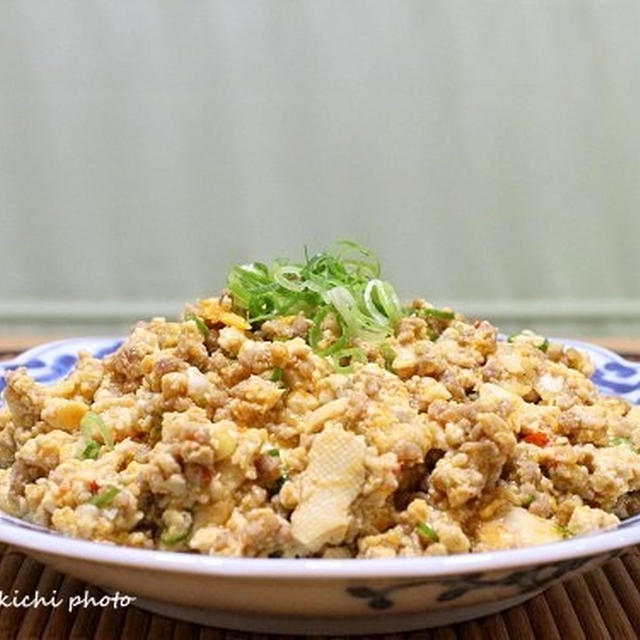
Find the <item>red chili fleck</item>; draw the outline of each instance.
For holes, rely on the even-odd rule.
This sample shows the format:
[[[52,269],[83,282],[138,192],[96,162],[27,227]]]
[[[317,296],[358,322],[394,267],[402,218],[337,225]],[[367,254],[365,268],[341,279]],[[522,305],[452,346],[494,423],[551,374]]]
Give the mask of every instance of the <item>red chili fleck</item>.
[[[209,483],[212,477],[212,473],[210,469],[207,467],[201,467],[201,472],[202,484],[205,485]]]
[[[92,493],[94,493],[98,491],[99,487],[98,483],[94,480],[92,480],[89,484],[89,489],[90,489]]]
[[[535,445],[539,447],[543,447],[548,443],[549,439],[547,435],[543,433],[539,432],[535,432],[525,436],[523,439],[527,443]]]

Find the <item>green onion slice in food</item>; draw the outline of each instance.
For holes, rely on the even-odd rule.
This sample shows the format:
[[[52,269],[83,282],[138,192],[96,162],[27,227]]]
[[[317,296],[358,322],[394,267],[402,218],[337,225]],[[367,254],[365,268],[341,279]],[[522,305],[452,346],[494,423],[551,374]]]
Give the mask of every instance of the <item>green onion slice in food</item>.
[[[191,532],[191,526],[188,530],[182,533],[169,536],[165,535],[161,536],[160,540],[163,544],[167,546],[171,546],[177,544],[186,540],[189,536]]]
[[[193,321],[200,332],[204,338],[207,338],[209,333],[209,329],[203,320],[199,317],[193,313],[189,313],[184,316],[185,321]]]
[[[417,533],[422,537],[431,543],[435,543],[439,542],[439,537],[435,530],[428,524],[424,522],[420,522],[416,527]]]
[[[392,370],[392,364],[396,357],[396,352],[388,343],[384,342],[379,345],[379,350],[381,354],[384,359],[385,364],[385,368],[390,371]]]
[[[99,508],[105,507],[117,496],[120,491],[120,489],[116,487],[109,487],[94,496],[89,502]]]
[[[88,442],[83,450],[82,456],[86,459],[97,459],[100,450],[100,446],[96,441],[90,440],[92,441]]]
[[[283,486],[289,479],[287,473],[282,473],[274,483],[268,490],[269,495],[272,496],[278,495]]]
[[[83,417],[80,423],[80,427],[85,443],[85,447],[83,451],[83,458],[97,459],[100,447],[93,437],[93,430],[95,426],[100,433],[104,444],[110,449],[114,449],[114,442],[110,430],[99,415],[93,412],[89,411]]]
[[[442,320],[453,320],[455,317],[455,312],[450,311],[428,307],[426,308],[420,308],[418,311],[418,315],[426,318],[431,317],[436,318]]]

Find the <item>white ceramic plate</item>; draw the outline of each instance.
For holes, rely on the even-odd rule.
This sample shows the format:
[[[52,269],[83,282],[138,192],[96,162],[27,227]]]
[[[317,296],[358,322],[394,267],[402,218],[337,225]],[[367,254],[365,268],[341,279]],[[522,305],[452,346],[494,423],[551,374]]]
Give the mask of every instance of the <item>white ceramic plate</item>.
[[[27,554],[63,572],[106,589],[139,597],[136,604],[153,611],[199,623],[250,631],[305,634],[383,633],[442,625],[492,613],[524,601],[559,580],[602,563],[640,541],[640,517],[627,520],[613,530],[546,545],[511,550],[428,558],[370,559],[239,559],[134,549],[71,539],[38,528],[0,513],[0,540],[23,549]],[[26,365],[34,379],[47,383],[65,376],[73,366],[78,349],[87,349],[100,358],[116,349],[122,340],[111,338],[81,338],[47,344],[28,351],[12,361],[0,364],[0,391],[4,385],[2,374],[8,369]],[[564,343],[588,352],[597,366],[593,380],[602,393],[620,395],[635,404],[640,403],[640,366],[597,346],[562,339]]]

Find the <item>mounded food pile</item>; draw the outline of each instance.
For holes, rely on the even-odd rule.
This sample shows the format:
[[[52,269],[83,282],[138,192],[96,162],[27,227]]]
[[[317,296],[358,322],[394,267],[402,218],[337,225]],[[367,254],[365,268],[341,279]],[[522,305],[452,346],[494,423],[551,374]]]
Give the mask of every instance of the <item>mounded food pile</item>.
[[[496,329],[486,321],[472,321],[419,299],[403,308],[389,282],[381,280],[376,257],[353,243],[340,243],[336,249],[294,262],[284,260],[233,267],[223,294],[188,305],[179,323],[158,318],[138,324],[120,348],[102,361],[81,352],[73,373],[51,386],[36,384],[23,368],[7,373],[0,423],[0,509],[73,537],[147,548],[237,556],[370,558],[461,553],[545,543],[609,527],[640,509],[640,410],[617,398],[600,396],[588,378],[593,368],[585,355],[527,331],[499,342]]]

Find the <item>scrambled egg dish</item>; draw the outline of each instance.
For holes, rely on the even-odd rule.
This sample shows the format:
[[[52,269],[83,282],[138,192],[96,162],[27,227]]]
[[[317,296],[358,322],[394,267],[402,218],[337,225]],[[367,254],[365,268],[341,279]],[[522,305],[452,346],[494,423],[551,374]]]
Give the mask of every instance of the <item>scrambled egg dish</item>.
[[[276,269],[252,265],[241,267],[223,295],[188,305],[180,323],[157,318],[137,325],[118,351],[100,361],[82,352],[72,374],[49,387],[35,383],[23,368],[8,372],[0,421],[0,509],[72,537],[139,547],[232,556],[271,557],[350,557],[371,558],[464,553],[545,543],[605,528],[640,510],[640,410],[617,398],[601,396],[588,378],[593,369],[586,355],[528,332],[499,341],[494,327],[415,300],[409,307],[398,307],[391,287],[343,257],[333,256],[344,270],[334,273],[324,265],[325,285],[304,271],[316,257],[297,267],[279,262]],[[271,303],[250,298],[267,291]]]

